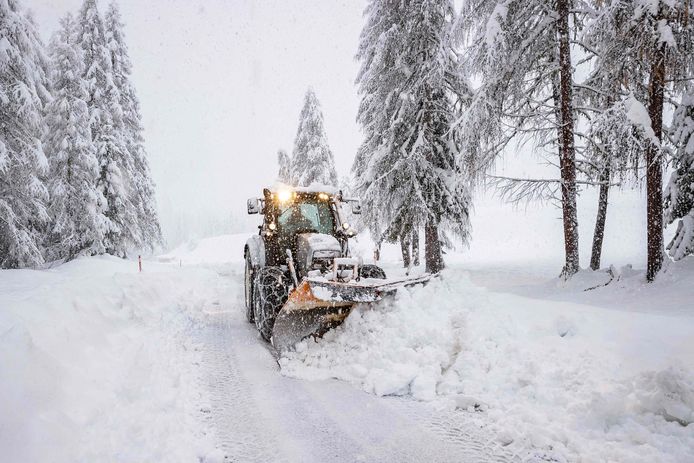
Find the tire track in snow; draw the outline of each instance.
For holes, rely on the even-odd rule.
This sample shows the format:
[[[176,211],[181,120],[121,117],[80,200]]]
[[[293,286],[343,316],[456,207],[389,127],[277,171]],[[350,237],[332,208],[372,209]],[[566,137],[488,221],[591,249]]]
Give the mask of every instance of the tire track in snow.
[[[285,461],[276,454],[276,444],[269,434],[250,418],[254,416],[251,387],[240,374],[237,359],[229,344],[227,317],[222,313],[210,314],[208,325],[203,329],[202,338],[204,349],[203,359],[209,388],[210,400],[209,420],[212,428],[216,435],[219,447],[225,454],[225,462],[254,462]]]
[[[509,463],[543,460],[527,452],[519,454],[499,443],[492,432],[476,419],[456,410],[437,410],[430,404],[404,398],[376,397],[337,380],[308,382],[282,376],[271,353],[243,315],[241,277],[234,271],[220,276],[217,292],[223,310],[207,314],[199,335],[204,351],[204,368],[207,374],[211,406],[207,418],[217,438],[218,446],[225,453],[227,462],[283,462],[393,462],[431,461],[436,462],[492,462]]]

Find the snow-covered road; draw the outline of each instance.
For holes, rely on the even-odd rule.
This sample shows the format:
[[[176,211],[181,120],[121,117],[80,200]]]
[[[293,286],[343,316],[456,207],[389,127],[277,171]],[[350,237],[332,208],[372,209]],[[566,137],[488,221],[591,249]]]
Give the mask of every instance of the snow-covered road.
[[[312,461],[350,462],[435,461],[440,462],[475,461],[503,462],[522,461],[526,459],[501,445],[495,435],[469,413],[453,410],[442,410],[430,404],[397,397],[376,397],[337,380],[305,381],[286,377],[281,374],[270,347],[259,338],[254,327],[245,321],[242,308],[241,269],[234,269],[231,273],[222,272],[218,300],[204,310],[205,316],[191,333],[202,350],[205,383],[209,390],[210,404],[202,411],[222,454],[230,461],[256,462],[275,461],[300,462]]]
[[[648,286],[632,269],[618,269],[612,285],[585,292],[606,278],[605,272],[582,272],[567,284],[510,265],[469,267],[454,262],[444,275],[422,288],[399,291],[395,298],[370,310],[356,309],[345,323],[316,342],[304,342],[278,362],[244,315],[240,251],[244,236],[212,238],[145,263],[143,273],[137,273],[137,262],[107,257],[82,258],[53,269],[0,271],[0,461],[107,462],[151,461],[221,463],[226,461],[347,462],[357,461],[574,462],[693,462],[694,448],[694,335],[693,288],[694,261],[689,261]]]

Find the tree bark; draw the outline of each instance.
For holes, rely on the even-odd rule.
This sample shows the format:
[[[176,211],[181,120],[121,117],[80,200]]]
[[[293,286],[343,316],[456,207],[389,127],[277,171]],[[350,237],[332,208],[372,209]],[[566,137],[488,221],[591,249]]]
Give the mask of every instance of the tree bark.
[[[412,232],[412,262],[414,266],[420,266],[419,245],[419,230],[415,227]]]
[[[407,234],[402,234],[400,237],[400,242],[403,261],[403,265],[405,268],[409,268],[411,263],[410,254],[410,247],[409,238]]]
[[[577,194],[574,137],[574,120],[572,94],[572,70],[569,39],[569,0],[557,0],[557,10],[559,17],[557,25],[559,48],[559,81],[558,88],[555,88],[555,103],[558,98],[559,106],[558,110],[560,168],[562,183],[562,204],[565,250],[565,265],[561,275],[567,279],[579,270],[579,257],[578,228],[576,198]]]
[[[657,140],[649,143],[646,152],[647,219],[647,281],[652,282],[662,267],[663,257],[663,212],[662,189],[662,156],[661,149],[664,96],[665,74],[665,45],[663,44],[656,50],[651,69],[649,88],[649,105],[648,110],[652,129]]]
[[[605,226],[608,203],[608,199],[610,174],[610,170],[609,166],[606,166],[601,173],[600,178],[601,183],[599,195],[598,210],[593,238],[590,268],[597,271],[600,267],[601,261],[601,254],[604,235]]]
[[[441,245],[438,234],[438,224],[430,221],[425,224],[425,268],[427,273],[439,273],[444,267],[441,251]]]

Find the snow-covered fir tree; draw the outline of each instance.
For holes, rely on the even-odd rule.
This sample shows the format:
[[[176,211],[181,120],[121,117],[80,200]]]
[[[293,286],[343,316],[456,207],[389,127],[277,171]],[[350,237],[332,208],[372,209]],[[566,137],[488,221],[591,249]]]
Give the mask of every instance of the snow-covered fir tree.
[[[599,36],[598,52],[627,63],[634,78],[627,81],[634,98],[630,114],[635,125],[639,126],[646,139],[645,149],[647,221],[647,280],[652,281],[660,270],[663,259],[663,220],[662,169],[666,159],[667,145],[664,136],[663,117],[667,100],[676,101],[690,83],[691,76],[694,71],[694,10],[690,0],[621,0],[594,1],[599,13],[587,33]]]
[[[5,0],[0,3],[0,268],[13,268],[38,265],[43,262],[42,245],[44,227],[48,220],[46,205],[49,195],[43,179],[47,169],[47,162],[41,142],[45,129],[44,110],[51,97],[48,84],[48,59],[33,22],[24,12],[18,0]]]
[[[119,103],[122,113],[121,138],[125,146],[121,164],[123,182],[126,188],[131,211],[124,211],[125,220],[134,220],[129,237],[133,245],[140,247],[145,246],[151,249],[162,241],[161,231],[157,211],[154,185],[151,175],[144,143],[142,118],[138,99],[131,79],[132,67],[124,34],[124,27],[117,4],[113,1],[109,6],[105,18],[105,36],[111,59],[113,81],[120,97]]]
[[[291,160],[288,154],[284,149],[280,149],[277,154],[278,170],[277,181],[284,184],[290,184],[292,180],[291,169]]]
[[[97,154],[100,172],[98,186],[107,201],[105,214],[109,223],[104,243],[106,252],[114,255],[125,256],[128,250],[133,244],[133,227],[136,223],[136,217],[128,194],[126,182],[129,164],[127,145],[123,132],[123,112],[120,102],[120,96],[114,80],[110,51],[107,46],[104,25],[97,8],[96,0],[84,0],[78,16],[78,42],[83,51],[84,61],[84,77],[89,92],[88,105],[92,138]]]
[[[460,71],[457,55],[451,41],[451,35],[454,6],[452,1],[414,0],[394,2],[387,0],[371,0],[366,9],[366,24],[362,30],[357,57],[362,62],[357,81],[362,98],[357,117],[366,137],[358,151],[353,167],[356,190],[364,202],[365,220],[377,242],[410,235],[416,227],[425,227],[426,265],[428,271],[435,272],[443,267],[441,252],[442,230],[451,230],[464,241],[468,239],[470,198],[467,179],[462,165],[458,160],[460,151],[457,120],[463,103],[469,98],[470,90]]]
[[[323,123],[323,116],[319,102],[313,90],[309,88],[305,96],[303,107],[301,111],[291,159],[291,183],[296,186],[308,186],[314,183],[335,186],[338,179],[333,155],[329,147]]]
[[[665,202],[666,206],[665,219],[668,224],[678,221],[676,233],[667,248],[671,257],[678,260],[694,253],[694,88],[683,97],[681,103],[674,112],[671,130],[672,139],[675,145],[675,170],[672,174],[665,192]]]
[[[510,141],[522,137],[531,137],[536,145],[554,148],[558,161],[560,178],[555,181],[560,190],[564,230],[565,262],[562,275],[568,278],[579,270],[576,169],[575,160],[575,113],[573,97],[573,68],[571,58],[571,42],[586,10],[584,1],[557,0],[551,2],[544,0],[466,0],[463,5],[459,25],[459,33],[467,46],[466,65],[479,73],[482,83],[464,120],[464,139],[470,163],[476,171],[483,172],[491,167]]]
[[[54,37],[51,44],[53,100],[47,108],[47,130],[44,146],[49,164],[48,184],[50,193],[49,212],[51,222],[47,237],[48,255],[51,260],[62,258],[71,259],[83,253],[98,254],[105,252],[103,243],[108,224],[104,215],[105,199],[97,187],[99,167],[90,131],[89,114],[86,101],[89,95],[82,77],[83,72],[82,49],[76,45],[76,23],[69,13],[60,21],[61,29]]]

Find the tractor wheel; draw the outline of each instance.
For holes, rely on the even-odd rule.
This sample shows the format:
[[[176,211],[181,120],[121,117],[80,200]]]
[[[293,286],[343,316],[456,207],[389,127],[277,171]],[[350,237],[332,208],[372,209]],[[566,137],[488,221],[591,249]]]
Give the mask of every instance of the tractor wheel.
[[[269,342],[271,338],[276,315],[287,300],[290,281],[279,267],[263,267],[257,271],[253,286],[253,313],[256,326],[263,339]]]
[[[359,274],[360,278],[386,279],[386,275],[383,269],[376,265],[372,264],[363,264],[359,269]]]
[[[253,286],[254,272],[252,266],[250,257],[248,253],[246,253],[245,258],[244,288],[245,297],[245,301],[246,317],[249,323],[254,323],[253,304]]]

